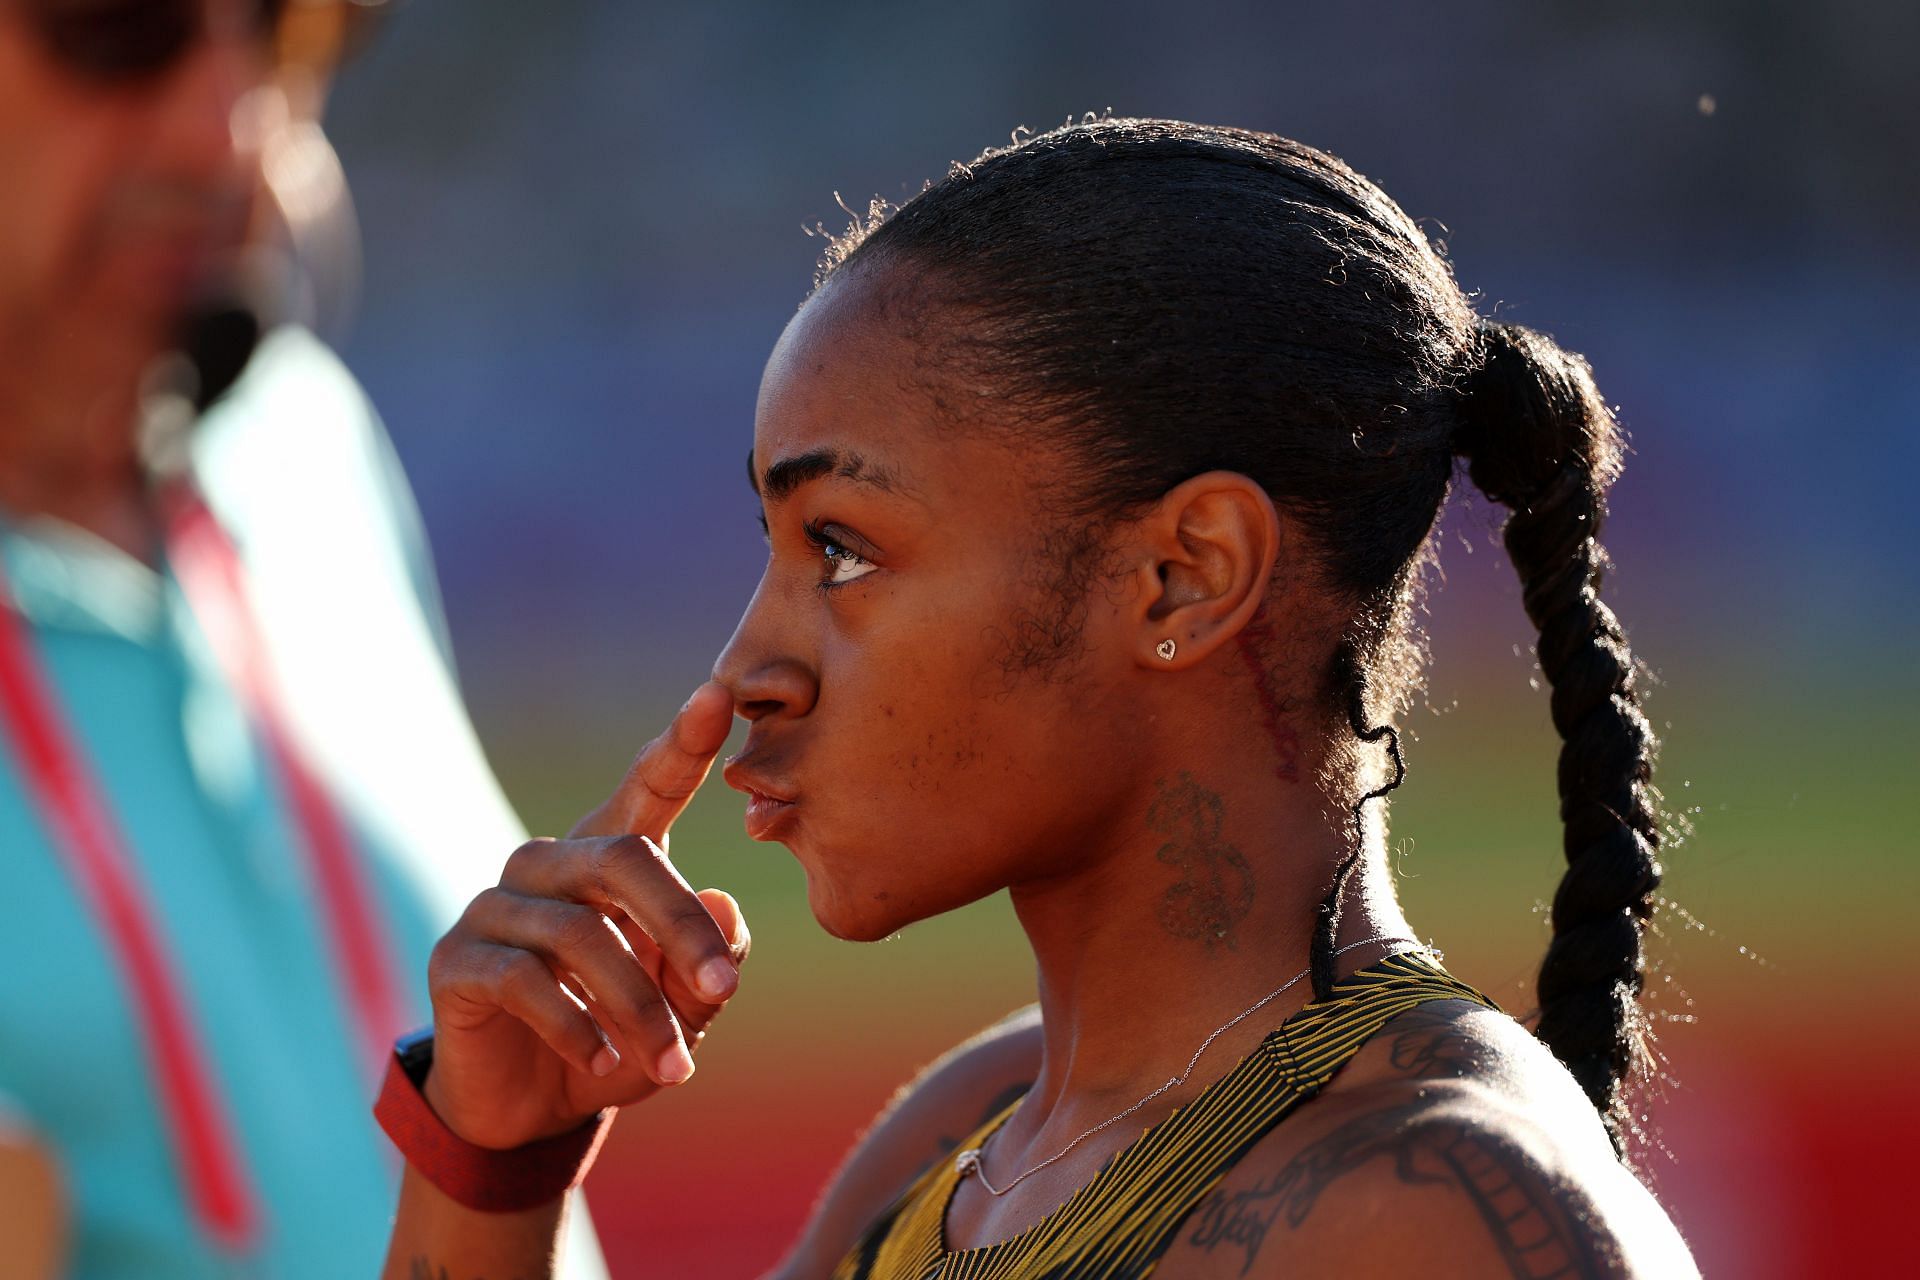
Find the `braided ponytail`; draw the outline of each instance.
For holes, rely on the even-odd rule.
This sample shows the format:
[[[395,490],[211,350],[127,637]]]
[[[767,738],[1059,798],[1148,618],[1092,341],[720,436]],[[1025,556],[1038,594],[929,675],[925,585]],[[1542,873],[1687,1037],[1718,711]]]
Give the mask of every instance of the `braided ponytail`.
[[[1551,716],[1563,740],[1557,772],[1567,869],[1552,902],[1553,938],[1538,976],[1539,1037],[1569,1069],[1601,1113],[1617,1150],[1623,1150],[1630,1120],[1622,1083],[1645,1068],[1647,1031],[1639,1000],[1644,978],[1643,936],[1661,876],[1656,790],[1650,780],[1658,743],[1634,691],[1635,668],[1625,634],[1598,592],[1609,560],[1597,539],[1607,512],[1605,493],[1622,468],[1623,441],[1584,361],[1536,331],[1483,321],[1478,344],[1483,358],[1463,386],[1454,452],[1467,460],[1470,478],[1488,497],[1512,509],[1502,536],[1524,587],[1524,608],[1539,631],[1538,660],[1551,688]]]

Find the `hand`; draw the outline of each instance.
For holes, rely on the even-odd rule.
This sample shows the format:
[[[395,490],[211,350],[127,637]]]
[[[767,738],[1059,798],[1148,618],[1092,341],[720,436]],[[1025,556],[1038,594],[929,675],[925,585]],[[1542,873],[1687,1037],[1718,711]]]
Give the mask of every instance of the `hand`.
[[[632,1104],[693,1074],[692,1050],[735,989],[750,939],[737,903],[717,888],[695,893],[667,858],[668,830],[704,780],[730,728],[733,700],[724,688],[711,682],[699,688],[663,734],[642,750],[613,796],[562,840],[533,840],[511,854],[498,886],[481,893],[434,949],[428,970],[435,1027],[434,1063],[424,1086],[427,1100],[444,1123],[474,1144],[501,1150],[570,1130],[603,1107]]]

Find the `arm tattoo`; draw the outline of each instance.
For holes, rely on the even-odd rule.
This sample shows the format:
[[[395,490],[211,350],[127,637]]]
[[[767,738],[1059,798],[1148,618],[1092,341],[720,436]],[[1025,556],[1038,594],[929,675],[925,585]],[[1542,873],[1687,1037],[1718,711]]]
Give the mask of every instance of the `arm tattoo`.
[[[1486,1046],[1460,1030],[1457,1016],[1447,1008],[1450,1003],[1437,1001],[1419,1005],[1393,1019],[1387,1027],[1394,1032],[1390,1053],[1391,1065],[1409,1079],[1455,1079],[1481,1077],[1493,1071],[1495,1057]]]
[[[1149,827],[1167,838],[1156,854],[1159,861],[1179,870],[1181,879],[1162,897],[1158,918],[1173,936],[1204,941],[1210,952],[1216,944],[1235,950],[1234,926],[1249,913],[1255,896],[1251,865],[1238,848],[1226,842],[1223,835],[1224,802],[1219,794],[1202,788],[1190,772],[1182,771],[1174,783],[1163,781],[1148,814]]]
[[[1452,1188],[1470,1201],[1514,1280],[1566,1280],[1619,1274],[1620,1260],[1610,1240],[1590,1227],[1582,1198],[1571,1194],[1518,1142],[1503,1133],[1436,1110],[1430,1102],[1419,1101],[1358,1116],[1299,1153],[1281,1170],[1250,1188],[1232,1192],[1216,1189],[1196,1207],[1187,1243],[1207,1253],[1242,1250],[1242,1276],[1250,1269],[1276,1219],[1292,1230],[1304,1225],[1325,1191],[1344,1176],[1383,1158],[1391,1161],[1399,1182],[1409,1187]],[[1486,1048],[1458,1032],[1444,1011],[1422,1007],[1395,1020],[1391,1062],[1411,1079],[1437,1079],[1477,1075],[1489,1065]]]
[[[1264,1242],[1266,1234],[1282,1205],[1276,1201],[1287,1189],[1284,1172],[1249,1189],[1230,1193],[1216,1189],[1195,1209],[1195,1226],[1187,1242],[1210,1255],[1222,1247],[1237,1247],[1245,1252],[1240,1272],[1244,1277]]]

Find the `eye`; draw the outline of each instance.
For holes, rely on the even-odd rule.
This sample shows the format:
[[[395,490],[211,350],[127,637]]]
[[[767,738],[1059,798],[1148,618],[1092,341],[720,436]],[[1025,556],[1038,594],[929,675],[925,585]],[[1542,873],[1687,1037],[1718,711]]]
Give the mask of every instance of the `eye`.
[[[822,586],[839,586],[858,579],[873,571],[877,567],[852,550],[827,538],[821,542],[820,549],[825,562],[825,575],[822,581]]]
[[[825,590],[847,584],[871,573],[877,566],[849,546],[835,529],[808,523],[804,528],[805,536],[821,555],[823,562],[820,586]]]

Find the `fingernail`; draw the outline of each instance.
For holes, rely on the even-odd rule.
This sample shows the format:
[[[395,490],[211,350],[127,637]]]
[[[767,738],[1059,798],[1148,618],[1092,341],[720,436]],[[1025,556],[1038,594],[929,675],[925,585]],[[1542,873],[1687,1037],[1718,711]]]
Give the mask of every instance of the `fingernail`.
[[[597,1077],[603,1077],[612,1073],[619,1065],[619,1055],[611,1046],[603,1045],[596,1053],[590,1063],[591,1073]]]
[[[703,963],[698,971],[697,982],[700,993],[710,1001],[719,1002],[732,994],[738,984],[738,971],[735,965],[725,959],[714,957]]]
[[[663,1084],[679,1084],[690,1078],[694,1071],[694,1062],[685,1046],[676,1042],[664,1052],[659,1059],[657,1077]]]

